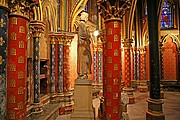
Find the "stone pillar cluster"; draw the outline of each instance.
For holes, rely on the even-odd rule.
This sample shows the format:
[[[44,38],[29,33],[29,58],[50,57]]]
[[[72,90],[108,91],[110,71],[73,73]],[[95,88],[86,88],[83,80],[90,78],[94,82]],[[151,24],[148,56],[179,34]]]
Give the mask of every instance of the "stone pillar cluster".
[[[40,103],[40,99],[39,101],[40,97],[40,46],[41,34],[43,33],[45,25],[43,22],[39,21],[31,21],[30,25],[30,29],[32,33],[33,41],[33,68],[34,84],[34,105],[33,112],[38,113],[43,111],[42,109],[42,105]]]

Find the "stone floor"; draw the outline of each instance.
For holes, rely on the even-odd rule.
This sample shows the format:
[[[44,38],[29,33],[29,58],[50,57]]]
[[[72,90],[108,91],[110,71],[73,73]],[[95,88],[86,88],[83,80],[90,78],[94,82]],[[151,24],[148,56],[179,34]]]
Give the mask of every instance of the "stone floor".
[[[163,102],[164,100],[163,108],[163,112],[165,116],[165,120],[180,120],[180,92],[164,92],[164,97]],[[134,94],[135,100],[135,104],[129,104],[128,107],[128,113],[130,120],[146,120],[146,111],[148,106],[146,101],[149,96],[149,92],[144,93],[136,92]],[[70,115],[62,115],[64,116],[60,116],[55,120],[70,120]]]

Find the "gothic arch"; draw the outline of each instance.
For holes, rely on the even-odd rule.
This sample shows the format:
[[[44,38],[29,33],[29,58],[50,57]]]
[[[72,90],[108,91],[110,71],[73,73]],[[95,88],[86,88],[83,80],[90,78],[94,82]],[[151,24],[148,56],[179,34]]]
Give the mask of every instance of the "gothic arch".
[[[72,10],[73,12],[71,14],[71,19],[70,24],[71,22],[70,27],[71,25],[70,30],[70,32],[75,32],[74,29],[75,31],[74,27],[74,23],[75,25],[76,18],[81,11],[83,11],[83,9],[84,9],[86,4],[88,0],[78,0],[76,4],[75,5],[74,9]],[[82,7],[79,6],[83,5],[82,6]]]
[[[57,5],[56,7],[57,3],[55,0],[51,1],[47,0],[49,1],[43,1],[42,6],[43,6],[42,11],[43,12],[43,16],[46,16],[46,13],[48,18],[49,24],[50,26],[49,27],[51,32],[56,32],[57,30]]]
[[[166,39],[170,37],[172,38],[172,42],[175,43],[178,51],[180,50],[180,42],[177,36],[169,34],[165,35],[162,39],[162,43],[163,45],[167,42]]]

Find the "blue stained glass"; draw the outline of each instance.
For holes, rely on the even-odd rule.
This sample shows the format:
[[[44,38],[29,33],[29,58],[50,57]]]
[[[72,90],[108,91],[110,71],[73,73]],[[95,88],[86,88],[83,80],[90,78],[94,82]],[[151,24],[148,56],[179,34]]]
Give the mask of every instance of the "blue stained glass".
[[[161,28],[172,28],[172,21],[173,23],[172,18],[172,12],[173,14],[172,9],[172,4],[166,1],[165,0],[162,6],[161,22]]]

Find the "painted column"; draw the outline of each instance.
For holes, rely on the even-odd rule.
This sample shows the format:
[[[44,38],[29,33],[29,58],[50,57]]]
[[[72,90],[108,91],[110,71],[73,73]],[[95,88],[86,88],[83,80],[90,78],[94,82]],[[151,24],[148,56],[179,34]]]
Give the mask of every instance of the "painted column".
[[[26,68],[27,64],[27,36],[29,24],[28,19],[28,11],[28,7],[26,3],[26,1],[20,1],[14,0],[16,1],[11,1],[10,5],[11,7],[11,13],[9,14],[8,41],[8,55],[7,76],[7,120],[26,120],[26,76],[27,72]]]
[[[41,34],[42,34],[44,30],[44,26],[45,26],[43,22],[37,21],[31,21],[30,26],[31,32],[32,30],[33,42],[33,68],[34,84],[34,107],[33,112],[42,112],[42,108],[40,107],[43,107],[39,104],[40,100],[39,101],[40,97],[40,50],[39,52],[40,48],[40,42]]]
[[[140,80],[145,80],[145,49],[144,48],[140,48],[139,52],[140,50],[140,56],[139,54],[140,58],[140,68],[139,66],[140,70],[139,68],[140,74],[139,73],[140,78],[139,76]]]
[[[104,74],[105,74],[104,79],[105,85],[104,83],[103,89],[105,96],[105,107],[104,105],[105,111],[104,116],[106,120],[119,120],[121,117],[121,109],[120,105],[121,99],[121,80],[120,76],[121,72],[121,34],[120,36],[121,30],[122,18],[124,14],[120,14],[123,13],[128,9],[124,8],[120,8],[124,5],[128,7],[131,3],[125,1],[121,1],[117,0],[115,1],[98,1],[97,3],[99,12],[100,12],[105,21],[106,39],[104,56],[105,56],[104,64],[105,68]],[[121,5],[119,6],[116,5]]]
[[[5,120],[6,118],[6,114],[7,106],[6,101],[7,103],[6,99],[7,95],[6,87],[7,81],[7,74],[6,70],[7,66],[7,51],[8,33],[7,35],[8,31],[7,32],[8,28],[8,5],[4,2],[2,1],[4,0],[0,0],[0,14],[1,12],[0,17],[0,111],[1,111],[0,113],[1,119]]]
[[[70,92],[71,90],[70,81],[71,83],[70,78],[70,62],[69,64],[70,58],[70,48],[69,48],[71,44],[73,36],[71,36],[65,35],[65,37],[63,43],[64,47],[63,54],[64,55],[63,58],[63,74],[64,72],[63,77],[63,86],[64,92]]]
[[[51,65],[50,70],[50,93],[55,93],[55,37],[51,37],[50,48],[50,67]]]
[[[163,102],[160,98],[160,80],[159,63],[159,43],[158,26],[158,18],[157,11],[158,1],[156,0],[147,0],[147,4],[148,20],[148,25],[149,39],[150,63],[150,98],[147,100],[148,104],[148,109],[146,113],[146,120],[165,120],[165,115],[164,117],[162,106]]]
[[[94,61],[93,68],[93,83],[96,85],[98,82],[98,73],[97,75],[98,69],[97,71],[98,67],[97,60],[98,59],[97,52],[97,46],[95,43],[93,46],[93,56],[94,60],[93,63]]]
[[[136,49],[137,51],[136,47],[133,47],[132,52],[132,58],[133,56],[132,60],[132,64],[133,70],[132,68],[133,72],[132,70],[133,75],[133,77],[132,75],[133,80],[137,80],[137,61],[136,63],[137,59],[137,56]]]
[[[97,58],[98,63],[97,61],[98,67],[97,69],[98,71],[97,75],[98,73],[98,84],[101,85],[102,83],[103,78],[102,80],[103,77],[101,76],[103,76],[102,71],[103,62],[103,58],[101,57],[103,57],[102,44],[101,42],[99,45],[98,43],[98,49],[97,56],[98,60]]]
[[[59,56],[58,63],[58,68],[59,72],[58,77],[58,93],[62,93],[63,91],[63,40],[62,36],[60,36],[58,42],[59,43],[58,46],[58,58]]]
[[[125,83],[125,88],[124,86],[123,91],[127,93],[128,95],[130,105],[131,104],[135,102],[135,99],[133,95],[133,89],[131,85],[131,47],[132,39],[126,39],[122,42],[123,44],[124,53],[123,57],[124,55],[124,60],[123,65],[122,65],[124,69],[122,75],[123,73],[123,79]]]
[[[140,78],[139,76],[140,80],[145,80],[145,49],[144,48],[140,48],[139,52],[140,50],[140,56],[139,54],[140,58],[140,61],[139,59],[140,63],[140,67],[139,65],[140,70],[139,68],[140,74],[139,73]]]
[[[137,77],[136,75],[137,80],[140,80],[140,52],[139,48],[137,48],[136,53],[136,72],[135,70]]]

